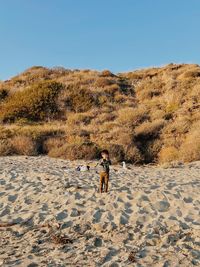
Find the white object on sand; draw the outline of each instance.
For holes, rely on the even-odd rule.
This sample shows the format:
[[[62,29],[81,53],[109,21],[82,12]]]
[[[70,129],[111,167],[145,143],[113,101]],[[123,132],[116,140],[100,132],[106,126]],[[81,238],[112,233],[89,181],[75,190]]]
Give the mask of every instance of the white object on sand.
[[[89,166],[81,165],[79,166],[78,166],[76,170],[81,171],[85,172],[83,171],[87,171],[91,168]]]
[[[123,169],[127,169],[125,161],[122,162],[122,167]]]

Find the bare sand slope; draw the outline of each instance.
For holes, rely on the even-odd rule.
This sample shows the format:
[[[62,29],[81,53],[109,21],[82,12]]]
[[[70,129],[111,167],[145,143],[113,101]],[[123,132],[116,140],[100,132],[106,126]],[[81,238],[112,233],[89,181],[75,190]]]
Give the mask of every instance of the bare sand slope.
[[[168,267],[183,266],[200,266],[200,162],[196,162],[186,165],[181,165],[176,168],[146,167],[132,167],[128,170],[124,170],[118,166],[111,167],[110,190],[108,194],[98,194],[98,175],[94,169],[88,172],[81,172],[75,171],[75,166],[79,163],[42,157],[1,157],[0,162],[0,266],[27,266],[31,267],[42,266],[105,266],[115,267],[120,266]]]

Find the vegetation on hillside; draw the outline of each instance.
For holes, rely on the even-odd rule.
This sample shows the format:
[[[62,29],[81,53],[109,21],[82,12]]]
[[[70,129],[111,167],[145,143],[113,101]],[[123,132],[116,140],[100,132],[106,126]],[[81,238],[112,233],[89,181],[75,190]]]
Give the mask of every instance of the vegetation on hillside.
[[[47,69],[39,66],[31,68],[10,80],[0,83],[0,155],[8,155],[17,154],[28,155],[47,154],[54,157],[60,157],[70,159],[90,159],[97,158],[100,150],[107,147],[110,151],[111,156],[115,162],[124,160],[133,163],[148,163],[155,162],[162,163],[179,160],[188,162],[200,159],[200,140],[199,136],[200,124],[200,69],[199,65],[177,64],[170,64],[161,68],[153,68],[124,73],[114,74],[107,70],[100,72],[88,70],[69,70],[62,68]]]

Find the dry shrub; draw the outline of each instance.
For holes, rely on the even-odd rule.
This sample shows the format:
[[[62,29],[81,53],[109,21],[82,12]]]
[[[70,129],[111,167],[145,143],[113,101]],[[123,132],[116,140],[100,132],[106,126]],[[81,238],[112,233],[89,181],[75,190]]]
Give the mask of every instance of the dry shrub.
[[[128,98],[124,95],[120,94],[115,94],[114,97],[114,101],[119,104],[124,103],[127,99]]]
[[[82,143],[71,143],[73,144],[68,143],[64,145],[59,148],[53,149],[49,152],[49,156],[54,157],[58,157],[71,160],[82,159],[89,160],[96,159],[98,156],[99,152],[99,148],[94,143],[90,142],[86,142]]]
[[[164,119],[166,113],[164,113],[166,112],[160,109],[155,109],[154,111],[154,108],[151,112],[151,116],[152,120],[155,120]]]
[[[48,138],[48,139],[44,141],[43,146],[43,152],[49,154],[51,154],[51,151],[54,150],[55,150],[55,151],[59,149],[66,143],[66,139],[62,137],[52,137]]]
[[[82,137],[80,134],[80,131],[76,132],[71,132],[71,133],[69,132],[67,137],[66,138],[66,142],[69,144],[75,144],[79,145],[85,142],[86,141],[83,135]]]
[[[12,146],[16,154],[21,155],[23,155],[34,156],[38,154],[37,151],[37,143],[31,138],[27,136],[14,136],[11,141]]]
[[[101,77],[97,79],[95,83],[95,86],[98,87],[102,87],[102,88],[106,86],[109,86],[113,84],[113,80],[107,78]]]
[[[101,77],[114,77],[115,76],[111,71],[107,70],[103,70],[99,75]]]
[[[196,102],[197,106],[199,102],[200,104],[200,85],[198,84],[194,86],[191,91],[190,96],[190,98],[192,102],[191,108],[192,107],[195,105]]]
[[[146,143],[146,149],[143,154],[145,161],[146,162],[148,163],[153,162],[157,162],[158,156],[159,153],[161,149],[163,144],[161,140],[159,139],[153,139]]]
[[[122,128],[119,126],[117,126],[111,133],[111,134],[113,138],[111,139],[115,140],[116,143],[121,145],[125,148],[129,146],[131,144],[132,144],[134,139],[133,132],[131,129],[126,128]]]
[[[143,156],[138,148],[133,144],[129,146],[126,151],[125,156],[125,160],[131,163],[136,163],[134,164],[142,163],[144,160]]]
[[[145,100],[150,99],[156,96],[159,96],[161,93],[159,89],[153,89],[151,90],[142,90],[137,93],[139,99],[141,100]]]
[[[79,125],[83,123],[84,124],[88,124],[91,120],[91,116],[88,115],[90,114],[84,113],[69,113],[67,116],[67,124],[71,126],[75,125]]]
[[[192,123],[192,121],[190,117],[188,116],[181,116],[179,117],[173,122],[167,125],[165,129],[165,133],[167,133],[174,134],[172,133],[184,134],[188,132],[191,127]]]
[[[157,77],[153,79],[149,79],[148,82],[145,79],[136,86],[136,92],[137,96],[140,101],[149,100],[153,97],[160,96],[162,93],[163,89],[165,85],[165,83],[159,78]]]
[[[191,70],[184,72],[181,76],[180,74],[179,79],[184,78],[189,79],[193,78],[197,78],[200,77],[200,70],[198,69],[194,70],[196,69],[192,70]]]
[[[117,125],[115,121],[108,121],[104,123],[101,125],[101,132],[109,132],[113,129],[115,129]]]
[[[6,156],[14,154],[13,147],[10,141],[10,139],[4,140],[6,139],[0,139],[0,156]]]
[[[143,74],[139,73],[138,74],[136,70],[135,72],[130,72],[126,74],[126,78],[127,77],[132,80],[141,80],[143,78]]]
[[[196,161],[200,160],[200,138],[199,131],[200,130],[196,129],[192,131],[187,135],[187,136],[184,143],[181,145],[180,152],[180,156],[183,161],[187,162]],[[199,126],[200,128],[200,125]]]
[[[105,95],[99,95],[98,98],[98,102],[100,106],[105,106],[105,103],[106,105],[108,101],[108,97],[104,94]]]
[[[110,104],[108,103],[112,103],[112,99],[113,99],[111,95],[101,94],[100,96],[99,94],[98,101],[98,102],[100,106],[105,105],[103,106]]]
[[[102,144],[101,148],[102,150],[104,149],[108,149],[110,156],[111,159],[113,163],[117,163],[123,161],[125,157],[125,155],[124,150],[122,145],[115,144],[109,143],[111,144],[106,144],[103,146]]]
[[[120,91],[120,86],[117,84],[112,84],[107,86],[106,86],[103,88],[102,88],[100,92],[105,93],[110,96],[114,96],[115,93],[119,91]]]
[[[172,114],[178,110],[179,108],[179,103],[175,102],[170,102],[172,103],[168,103],[165,110],[166,114]]]
[[[97,102],[94,96],[94,95],[89,89],[83,88],[78,84],[73,84],[69,86],[68,87],[68,88],[62,92],[59,96],[58,100],[58,104],[60,107],[61,111],[64,110],[64,111],[68,110],[76,112],[85,112],[89,110],[97,105]]]
[[[161,119],[160,120],[156,120],[152,122],[145,122],[141,124],[137,127],[135,129],[135,136],[138,138],[143,138],[147,139],[158,136],[160,132],[160,131],[163,127],[165,125],[165,121]]]
[[[0,102],[4,100],[8,95],[8,91],[5,89],[0,89]]]
[[[191,96],[192,96],[194,100],[195,98],[196,96],[198,100],[200,96],[200,85],[198,84],[197,84],[192,88],[191,92]]]
[[[175,161],[179,159],[179,153],[178,149],[172,146],[170,147],[163,147],[159,153],[159,158],[158,156],[159,162],[159,163],[163,163]]]
[[[121,109],[118,112],[118,117],[117,119],[118,123],[123,124],[121,125],[131,126],[136,125],[141,122],[145,120],[147,117],[146,111],[145,110],[129,107]]]
[[[98,116],[94,119],[94,123],[97,124],[102,124],[106,122],[113,121],[114,121],[114,120],[116,116],[112,113],[102,113],[98,114]]]
[[[11,138],[13,134],[11,130],[6,127],[0,126],[0,140],[3,139],[7,139]]]

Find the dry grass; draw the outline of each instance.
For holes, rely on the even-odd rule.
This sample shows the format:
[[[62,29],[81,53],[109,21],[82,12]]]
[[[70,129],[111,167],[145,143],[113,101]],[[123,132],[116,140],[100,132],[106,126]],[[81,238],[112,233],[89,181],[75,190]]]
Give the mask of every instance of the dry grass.
[[[158,120],[154,120],[153,122],[145,122],[141,124],[137,127],[135,129],[135,137],[136,135],[137,139],[139,138],[143,138],[150,139],[151,137],[155,137],[159,135],[160,131],[164,126],[165,124],[165,120],[161,119]]]
[[[76,125],[85,124],[89,124],[91,120],[91,116],[87,113],[72,113],[74,112],[67,114],[67,124],[72,127]]]
[[[198,124],[198,128],[197,128],[189,133],[186,137],[185,141],[182,144],[180,148],[180,156],[182,160],[186,162],[190,162],[196,160],[200,160],[200,136],[199,134],[200,124]]]
[[[109,86],[113,84],[115,82],[112,80],[107,78],[101,77],[97,79],[95,83],[95,85],[98,89],[98,87],[103,88],[107,86]]]
[[[34,156],[38,154],[37,151],[37,145],[35,141],[30,137],[26,136],[16,136],[12,138],[11,143],[12,146],[15,153],[19,155],[23,155]]]
[[[1,139],[0,140],[0,156],[6,156],[14,154],[14,151],[10,141],[10,139],[5,140]]]
[[[115,76],[113,73],[108,70],[104,70],[98,75],[101,77],[111,77]]]
[[[8,95],[8,94],[7,90],[3,89],[0,89],[0,102],[4,100],[5,100],[5,99]]]
[[[141,109],[129,107],[121,109],[118,112],[118,120],[117,118],[118,123],[119,123],[125,126],[131,126],[136,125],[140,123],[146,119],[147,118],[146,111]]]
[[[48,155],[53,157],[57,157],[65,159],[73,160],[78,159],[92,160],[97,158],[99,154],[99,150],[97,146],[91,142],[87,142],[83,143],[70,143],[72,144],[67,143],[60,147],[55,149],[55,148],[50,150]]]
[[[44,141],[43,146],[43,151],[48,154],[51,154],[51,151],[56,151],[58,150],[66,143],[66,139],[62,137],[52,137],[48,138],[48,139]]]
[[[129,162],[134,162],[136,164],[144,162],[144,158],[142,154],[139,149],[135,146],[134,145],[130,145],[125,152],[126,152],[125,155],[125,160]]]
[[[179,159],[179,152],[177,148],[173,147],[163,147],[159,153],[159,162],[162,163],[171,162],[175,161]]]

